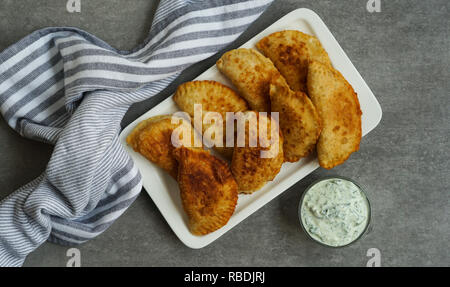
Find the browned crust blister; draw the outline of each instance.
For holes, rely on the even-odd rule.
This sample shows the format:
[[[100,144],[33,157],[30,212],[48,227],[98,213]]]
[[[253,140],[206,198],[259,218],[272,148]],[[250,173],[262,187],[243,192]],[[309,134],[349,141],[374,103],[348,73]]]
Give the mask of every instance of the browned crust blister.
[[[314,150],[321,131],[320,117],[314,105],[305,93],[291,90],[282,77],[273,79],[271,86],[270,94],[271,98],[272,112],[279,112],[280,128],[283,134],[284,139],[283,143],[284,157],[286,162],[296,162],[310,154]]]
[[[186,122],[180,122],[180,124],[172,124],[172,115],[164,115],[150,118],[138,124],[127,137],[126,141],[135,151],[141,154],[149,160],[157,165],[166,171],[175,178],[177,177],[178,165],[172,154],[174,147],[171,140],[171,137],[174,130],[182,124],[182,128],[190,129],[191,137],[193,140],[192,127]]]
[[[274,120],[266,116],[268,125],[260,129],[259,118],[263,116],[256,113],[258,119],[258,125],[253,127],[250,131],[250,125],[246,122],[246,139],[245,146],[241,147],[235,147],[231,164],[231,169],[234,177],[239,187],[239,191],[242,193],[250,194],[262,188],[268,181],[272,181],[280,171],[282,165],[284,161],[283,146],[283,138],[275,120]],[[250,147],[249,142],[249,134],[251,133],[259,135],[260,131],[261,131],[267,134],[267,139],[270,144],[263,144],[258,140],[257,147]],[[272,137],[271,132],[271,128],[274,124],[276,127],[277,139]],[[261,152],[264,151],[271,155],[269,158],[262,158]],[[254,113],[254,111],[249,111],[245,114]]]
[[[189,219],[189,226],[192,233],[196,235],[204,235],[215,231],[223,226],[227,223],[234,212],[237,203],[238,195],[238,187],[226,162],[212,155],[207,151],[200,149],[193,149],[181,147],[174,151],[174,156],[179,163],[178,180],[183,207],[187,214]]]
[[[236,112],[248,110],[248,106],[245,100],[238,95],[234,90],[218,82],[206,80],[204,81],[193,81],[184,83],[178,87],[173,98],[175,102],[183,111],[187,112],[190,116],[194,117],[194,104],[202,104],[203,107],[203,111],[219,112],[224,118],[227,111],[228,112]]]
[[[312,101],[316,107],[322,120],[323,129],[318,141],[317,148],[318,156],[320,165],[326,169],[330,169],[346,161],[353,152],[358,151],[362,135],[361,122],[361,110],[357,95],[351,86],[340,72],[319,62],[314,61],[310,63],[307,83],[309,95]]]
[[[318,61],[328,66],[332,66],[328,54],[322,46],[320,42],[316,37],[294,30],[286,30],[273,33],[259,41],[256,46],[261,52],[273,62],[282,75],[286,80],[292,90],[297,91],[307,92],[306,83],[309,61]]]
[[[190,82],[187,82],[179,86],[173,98],[178,107],[182,110],[186,112],[192,117],[194,117],[194,104],[202,104],[202,113],[204,118],[206,112],[217,112],[222,116],[223,124],[223,147],[214,147],[218,152],[230,160],[233,152],[233,147],[226,147],[226,113],[231,111],[235,113],[248,110],[247,102],[232,89],[222,84],[215,81],[194,81]],[[211,125],[203,124],[201,133],[204,133]]]
[[[228,51],[217,61],[216,66],[233,84],[238,90],[241,95],[248,103],[251,110],[262,112],[266,112],[270,111],[270,101],[269,96],[270,82],[273,76],[279,75],[278,71],[270,60],[254,49],[249,49],[242,48]]]

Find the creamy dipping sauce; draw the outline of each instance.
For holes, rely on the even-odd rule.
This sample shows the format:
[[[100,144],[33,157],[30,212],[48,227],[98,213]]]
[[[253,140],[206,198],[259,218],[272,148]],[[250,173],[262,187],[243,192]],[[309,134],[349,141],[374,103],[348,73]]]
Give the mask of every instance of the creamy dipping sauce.
[[[309,189],[304,196],[301,207],[301,218],[303,226],[307,233],[314,239],[326,245],[335,247],[344,246],[351,243],[359,237],[365,230],[369,222],[370,211],[369,203],[366,196],[358,186],[347,180],[337,178],[333,178],[318,182]]]

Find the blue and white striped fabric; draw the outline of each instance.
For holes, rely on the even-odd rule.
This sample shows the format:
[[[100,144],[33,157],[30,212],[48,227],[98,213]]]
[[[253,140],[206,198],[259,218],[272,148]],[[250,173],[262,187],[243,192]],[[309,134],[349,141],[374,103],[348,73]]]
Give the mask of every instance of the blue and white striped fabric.
[[[49,28],[37,31],[0,53],[0,111],[9,125],[23,136],[55,145],[53,154],[46,169],[40,177],[16,191],[0,202],[0,266],[21,266],[27,255],[47,240],[67,245],[80,244],[102,233],[129,207],[141,191],[141,177],[135,165],[118,141],[121,119],[132,103],[144,100],[160,92],[185,68],[216,53],[234,40],[262,13],[272,0],[257,0],[247,1],[225,0],[202,1],[196,0],[161,0],[146,44],[130,52],[118,51],[92,35],[75,28]]]

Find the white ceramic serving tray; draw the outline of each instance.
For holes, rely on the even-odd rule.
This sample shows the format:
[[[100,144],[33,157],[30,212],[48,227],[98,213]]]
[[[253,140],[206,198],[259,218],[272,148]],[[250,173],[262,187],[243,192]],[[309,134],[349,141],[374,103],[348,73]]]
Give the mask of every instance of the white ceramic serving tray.
[[[195,236],[188,229],[188,219],[182,207],[177,183],[171,176],[136,152],[126,144],[126,137],[139,122],[156,115],[171,114],[179,110],[173,101],[171,96],[137,119],[123,130],[120,136],[120,140],[134,160],[142,175],[144,187],[174,232],[185,245],[191,248],[201,248],[211,243],[270,201],[319,167],[316,157],[311,156],[296,163],[285,163],[274,181],[268,183],[260,190],[251,195],[240,195],[235,211],[227,224],[219,230],[204,236]],[[334,37],[327,27],[318,15],[309,9],[298,9],[288,14],[247,42],[241,47],[248,48],[253,48],[260,39],[274,32],[289,29],[293,29],[317,36],[328,53],[335,68],[341,72],[354,88],[358,95],[362,112],[362,130],[364,136],[377,126],[382,116],[382,110],[377,100],[372,92]],[[215,80],[231,87],[230,82],[213,66],[194,80]]]

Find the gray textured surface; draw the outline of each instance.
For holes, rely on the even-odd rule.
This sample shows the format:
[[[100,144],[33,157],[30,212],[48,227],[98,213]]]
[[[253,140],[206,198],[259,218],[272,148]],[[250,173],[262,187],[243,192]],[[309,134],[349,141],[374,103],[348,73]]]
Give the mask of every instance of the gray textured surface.
[[[283,1],[279,0],[232,46],[237,47],[288,12],[301,7],[311,8],[321,16],[380,101],[384,113],[382,123],[362,141],[361,150],[342,166],[330,172],[319,169],[258,211],[208,247],[200,250],[192,250],[184,246],[175,236],[149,197],[144,192],[129,210],[108,230],[96,239],[80,247],[82,265],[89,266],[365,266],[367,249],[374,247],[381,249],[383,266],[415,266],[450,265],[449,245],[450,231],[449,221],[450,151],[450,85],[450,2],[446,0],[420,1],[382,1],[382,13],[367,13],[365,0],[339,1]],[[65,0],[1,0],[0,5],[0,51],[36,29],[48,26],[76,26],[95,34],[119,49],[130,49],[144,39],[149,28],[157,1],[139,0],[82,0],[82,13],[70,14],[65,11]],[[365,186],[372,202],[374,229],[365,239],[348,248],[334,250],[325,248],[308,241],[300,229],[297,217],[297,205],[303,191],[313,180],[329,174],[337,174],[353,178]],[[21,138],[0,120],[0,199],[39,175],[46,165],[51,153],[50,146]],[[214,63],[216,57],[191,67],[170,87],[157,97],[131,109],[124,120],[125,125],[172,93],[179,83],[193,78]],[[24,266],[65,266],[67,248],[47,243],[30,255]]]

